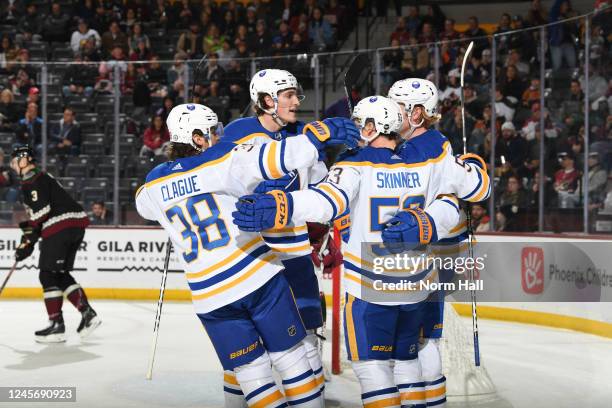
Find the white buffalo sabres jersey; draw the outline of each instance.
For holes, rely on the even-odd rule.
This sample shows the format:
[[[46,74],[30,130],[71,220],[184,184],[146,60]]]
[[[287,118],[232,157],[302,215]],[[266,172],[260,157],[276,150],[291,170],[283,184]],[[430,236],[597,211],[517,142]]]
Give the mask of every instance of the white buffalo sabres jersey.
[[[234,120],[224,130],[223,141],[239,144],[246,143],[257,145],[263,145],[275,140],[282,140],[302,133],[304,124],[300,122],[290,124],[277,132],[267,131],[256,116]],[[284,259],[311,254],[311,248],[306,224],[298,224],[290,223],[286,228],[262,231],[262,236],[264,240],[273,250],[281,253]],[[310,185],[320,182],[327,174],[327,169],[324,163],[320,161],[313,166],[302,167],[293,172],[295,186],[291,186],[286,190],[291,191],[305,189]]]
[[[223,143],[215,145],[199,155],[180,159],[162,164],[151,171],[135,197],[138,213],[146,219],[158,221],[168,233],[176,251],[178,251],[192,295],[192,299],[197,313],[206,313],[240,299],[260,287],[282,269],[282,265],[276,254],[263,241],[260,234],[241,231],[233,224],[231,213],[236,210],[236,202],[240,196],[251,193],[256,186],[271,174],[281,177],[293,169],[315,164],[318,159],[318,152],[304,135],[260,146]]]
[[[482,201],[490,195],[489,177],[486,171],[452,156],[448,140],[438,132],[430,131],[423,135],[413,138],[396,151],[384,148],[366,147],[344,157],[331,168],[326,181],[308,190],[292,193],[294,208],[292,217],[295,222],[306,221],[324,222],[344,213],[346,209],[350,209],[350,234],[347,245],[343,247],[345,288],[351,295],[374,303],[387,304],[415,303],[426,299],[428,292],[416,290],[405,290],[399,296],[380,296],[387,292],[396,295],[394,291],[382,290],[378,281],[395,284],[404,282],[437,281],[437,271],[434,267],[395,269],[390,277],[387,268],[377,268],[374,263],[379,257],[374,244],[382,242],[381,233],[386,223],[402,208],[421,207],[433,218],[434,224],[429,228],[435,228],[439,239],[451,236],[462,230],[458,201],[452,194],[469,201]],[[442,194],[450,195],[438,198]]]

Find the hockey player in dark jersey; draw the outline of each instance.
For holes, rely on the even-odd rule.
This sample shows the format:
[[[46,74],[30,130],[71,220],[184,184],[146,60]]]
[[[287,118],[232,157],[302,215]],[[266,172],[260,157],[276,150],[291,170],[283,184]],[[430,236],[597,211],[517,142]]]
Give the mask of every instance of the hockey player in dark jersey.
[[[30,219],[19,224],[23,232],[21,242],[16,251],[16,261],[22,261],[31,255],[40,237],[39,278],[43,288],[45,304],[50,322],[49,327],[35,332],[35,341],[47,343],[65,341],[65,329],[62,312],[63,296],[68,299],[83,316],[77,331],[83,339],[90,334],[101,322],[87,300],[86,294],[70,273],[78,250],[83,240],[85,229],[89,223],[87,215],[79,204],[75,202],[54,178],[39,169],[34,160],[34,154],[27,145],[15,149],[12,154],[11,167],[20,177],[24,205]]]

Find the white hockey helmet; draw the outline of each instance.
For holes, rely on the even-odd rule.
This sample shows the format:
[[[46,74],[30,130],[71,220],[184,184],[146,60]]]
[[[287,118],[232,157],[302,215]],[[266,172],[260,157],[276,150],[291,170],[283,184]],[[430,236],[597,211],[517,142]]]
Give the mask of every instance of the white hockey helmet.
[[[201,131],[204,137],[211,141],[211,133],[212,129],[218,130],[219,122],[216,113],[210,108],[200,104],[191,104],[181,104],[174,107],[169,114],[166,121],[170,136],[170,141],[174,143],[179,143],[188,144],[196,148],[200,148],[193,143],[193,132],[197,130]]]
[[[403,121],[403,117],[399,105],[391,99],[380,95],[366,97],[358,102],[354,108],[352,118],[357,122],[360,129],[363,129],[369,121],[374,124],[376,132],[372,137],[367,138],[362,135],[361,138],[370,144],[380,133],[384,134],[399,133],[402,127]]]
[[[418,78],[409,78],[397,81],[389,88],[388,97],[399,103],[403,104],[407,113],[410,114],[416,105],[422,105],[427,115],[431,117],[435,117],[439,114],[437,109],[438,101],[438,91],[435,85],[429,80]]]
[[[253,103],[263,109],[259,104],[259,95],[261,93],[270,95],[276,104],[279,92],[292,88],[299,89],[299,85],[295,76],[286,70],[274,69],[266,69],[258,72],[252,77],[249,88],[250,92],[250,97]]]

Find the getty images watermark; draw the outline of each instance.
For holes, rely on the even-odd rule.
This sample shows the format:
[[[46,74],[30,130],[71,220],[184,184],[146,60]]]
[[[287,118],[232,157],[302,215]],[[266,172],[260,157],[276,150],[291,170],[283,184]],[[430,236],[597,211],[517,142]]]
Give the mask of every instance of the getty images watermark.
[[[472,270],[478,275],[485,267],[485,261],[486,255],[474,257],[464,256],[442,256],[422,253],[418,255],[412,255],[408,253],[400,253],[392,255],[376,256],[372,258],[372,272],[386,276],[384,278],[372,280],[373,289],[379,291],[430,291],[443,290],[451,292],[458,290],[472,290],[481,291],[485,288],[483,281],[479,279],[454,279],[459,275],[465,275]],[[438,279],[431,279],[432,273],[439,273]],[[411,275],[405,279],[400,279],[401,275]]]

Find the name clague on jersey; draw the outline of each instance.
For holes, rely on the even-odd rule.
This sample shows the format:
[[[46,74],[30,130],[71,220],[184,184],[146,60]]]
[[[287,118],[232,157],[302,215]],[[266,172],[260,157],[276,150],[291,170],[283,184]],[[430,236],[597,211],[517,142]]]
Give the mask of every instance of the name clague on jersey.
[[[161,190],[163,201],[166,202],[177,198],[195,193],[201,191],[197,183],[197,175],[193,175],[193,176],[185,178],[180,178],[177,180],[173,181],[169,184],[163,185],[161,186]]]

